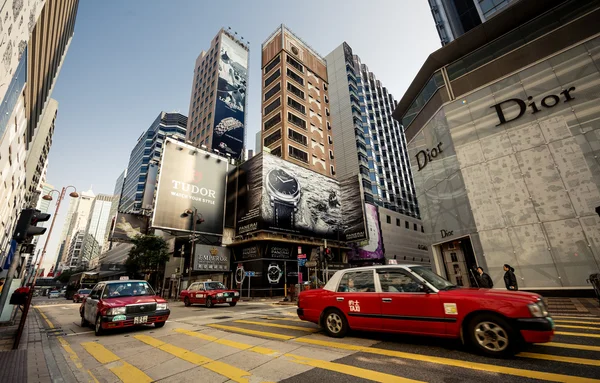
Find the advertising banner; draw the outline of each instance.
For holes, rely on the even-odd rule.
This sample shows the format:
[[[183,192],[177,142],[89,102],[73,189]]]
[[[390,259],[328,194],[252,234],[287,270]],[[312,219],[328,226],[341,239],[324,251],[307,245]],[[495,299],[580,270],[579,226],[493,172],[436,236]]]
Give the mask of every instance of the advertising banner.
[[[369,204],[365,204],[365,214],[367,219],[368,233],[369,239],[367,244],[363,246],[354,245],[349,254],[349,261],[363,261],[367,260],[371,261],[384,259],[384,254],[383,243],[381,235],[378,213],[377,207]]]
[[[118,213],[115,220],[114,229],[111,238],[112,241],[119,242],[128,242],[137,236],[147,233],[148,218],[147,216],[132,214]]]
[[[230,251],[226,247],[216,246],[212,246],[197,244],[195,251],[195,256],[193,270],[198,271],[203,271],[226,272],[230,270],[230,266],[229,262],[230,258]]]
[[[259,155],[239,166],[237,172],[237,180],[238,184],[237,191],[237,210],[236,215],[237,219],[236,230],[238,235],[247,233],[257,231],[261,222],[261,206],[263,182],[263,169],[262,154]]]
[[[153,206],[154,198],[155,191],[157,183],[158,170],[159,166],[155,163],[149,164],[142,202],[142,209],[151,210]]]
[[[194,212],[194,207],[203,221],[196,224],[196,232],[205,234],[222,235],[223,229],[225,194],[228,165],[228,161],[217,156],[188,145],[180,143],[174,140],[167,139],[164,144],[152,222],[154,228],[182,231],[191,231],[193,226],[193,220],[192,216],[183,217],[183,213],[187,210]]]
[[[355,175],[340,181],[341,204],[343,217],[343,225],[344,239],[349,242],[358,241],[362,241],[368,238],[365,218],[363,192],[360,176]]]
[[[222,153],[228,153],[235,158],[239,158],[243,152],[244,140],[245,109],[247,86],[248,51],[224,33],[221,42],[221,49],[219,61],[219,72],[217,90],[218,94],[215,109],[214,132],[212,148],[218,150]]]

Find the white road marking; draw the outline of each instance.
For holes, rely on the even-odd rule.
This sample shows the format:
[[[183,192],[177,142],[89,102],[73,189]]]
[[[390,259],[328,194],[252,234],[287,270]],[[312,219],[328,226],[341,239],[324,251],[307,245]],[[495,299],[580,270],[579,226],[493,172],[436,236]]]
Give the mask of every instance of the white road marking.
[[[95,332],[93,331],[84,331],[86,332],[82,332],[76,333],[66,334],[66,336],[75,336],[84,334],[93,333]]]
[[[78,303],[66,303],[62,304],[58,304],[42,305],[35,305],[32,307],[37,308],[41,308],[54,307],[73,306],[79,306],[82,304]]]

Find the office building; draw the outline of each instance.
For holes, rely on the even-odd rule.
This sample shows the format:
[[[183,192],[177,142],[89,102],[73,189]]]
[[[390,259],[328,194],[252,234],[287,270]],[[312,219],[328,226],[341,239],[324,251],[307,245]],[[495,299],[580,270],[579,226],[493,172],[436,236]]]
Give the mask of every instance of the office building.
[[[72,270],[76,270],[84,267],[84,263],[80,260],[81,258],[81,253],[84,239],[86,235],[85,230],[79,230],[74,233],[70,239],[69,245],[66,254],[66,260],[63,269]]]
[[[127,170],[127,176],[124,182],[120,199],[119,210],[126,213],[144,213],[147,209],[143,205],[143,201],[148,177],[152,176],[151,168],[156,166],[160,159],[162,151],[162,146],[165,138],[170,137],[184,142],[186,135],[187,117],[178,113],[171,113],[161,112],[151,125],[140,137],[137,143],[131,153]],[[151,203],[153,195],[147,196]]]
[[[364,193],[365,202],[380,206],[414,218],[420,218],[408,156],[405,136],[401,125],[391,117],[396,103],[394,98],[375,76],[352,50],[348,43],[343,43],[326,57],[329,82],[330,108],[333,137],[338,150],[336,158],[337,174],[340,179],[356,174],[360,174]]]
[[[508,9],[508,7],[519,0],[428,0],[435,23],[442,45],[445,45],[500,13]]]
[[[285,26],[281,25],[262,45],[262,145],[269,149],[271,153],[293,163],[335,179],[334,149],[329,107],[327,63],[322,57]]]
[[[262,152],[262,131],[259,130],[256,134],[255,139],[255,155],[256,155]]]
[[[118,213],[120,201],[126,177],[127,169],[125,169],[119,176],[116,181],[111,203],[110,214],[110,218],[107,223],[105,231],[105,236],[104,243],[107,244],[110,237],[114,222]],[[105,246],[104,251],[108,250],[109,247]]]
[[[98,194],[94,199],[91,207],[85,231],[85,236],[82,245],[81,256],[79,260],[80,265],[93,268],[98,264],[99,256],[103,250],[106,242],[106,231],[111,219],[110,213],[114,196],[110,195]]]
[[[520,0],[487,21],[482,28],[475,28],[429,56],[395,109],[394,115],[404,126],[419,205],[435,270],[442,275],[461,274],[464,285],[475,284],[468,271],[479,265],[488,271],[496,286],[503,286],[503,264],[514,266],[520,290],[557,290],[592,289],[586,279],[600,270],[600,218],[595,210],[600,204],[600,59],[600,2],[572,0]]]
[[[57,264],[61,264],[67,268],[76,267],[78,262],[72,263],[73,254],[76,254],[76,262],[79,258],[79,251],[82,246],[78,246],[76,253],[72,252],[76,249],[70,249],[74,243],[80,244],[83,240],[90,212],[95,196],[92,190],[79,193],[79,198],[71,198],[67,218],[63,227],[63,231],[61,235],[60,246],[58,255]],[[81,231],[82,233],[76,241],[75,234]],[[63,268],[55,267],[56,270],[60,270]]]
[[[248,44],[229,28],[220,30],[212,41],[209,49],[200,53],[196,60],[194,68],[187,127],[187,140],[193,142],[196,147],[205,147],[236,159],[244,157],[245,141],[245,127],[248,58],[249,52]]]

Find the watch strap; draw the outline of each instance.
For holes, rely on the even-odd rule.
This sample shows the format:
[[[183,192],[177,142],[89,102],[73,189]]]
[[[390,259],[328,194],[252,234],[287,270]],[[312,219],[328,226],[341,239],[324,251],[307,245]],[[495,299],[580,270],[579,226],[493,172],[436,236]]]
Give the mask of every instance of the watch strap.
[[[274,202],[274,209],[275,225],[280,228],[286,229],[294,229],[294,212],[295,208],[292,205],[279,202]]]

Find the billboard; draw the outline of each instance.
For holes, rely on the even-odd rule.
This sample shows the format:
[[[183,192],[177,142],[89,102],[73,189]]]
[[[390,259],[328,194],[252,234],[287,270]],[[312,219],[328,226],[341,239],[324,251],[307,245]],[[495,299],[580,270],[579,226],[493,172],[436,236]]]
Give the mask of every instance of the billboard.
[[[152,227],[162,229],[182,231],[192,231],[193,220],[191,216],[184,217],[183,212],[196,209],[204,222],[196,224],[196,232],[205,234],[222,235],[223,229],[225,195],[228,166],[228,160],[171,139],[167,139],[164,144],[152,222]]]
[[[231,270],[229,262],[230,260],[229,249],[219,246],[213,246],[197,244],[195,250],[195,255],[193,267],[193,270],[198,271],[209,271],[222,272]]]
[[[156,187],[158,174],[158,170],[159,166],[155,163],[150,163],[148,169],[144,190],[142,202],[142,209],[151,210],[153,206],[154,198]]]
[[[212,140],[212,148],[218,150],[222,153],[228,153],[235,158],[240,158],[243,152],[244,140],[245,112],[247,85],[248,51],[226,34],[222,34],[219,62],[219,72],[217,90],[217,98],[215,107],[214,134]]]
[[[367,226],[365,218],[363,192],[361,180],[359,175],[354,175],[339,182],[341,198],[341,204],[343,216],[343,227],[344,237],[346,241],[361,241],[367,238]]]
[[[235,215],[237,219],[236,230],[238,235],[258,230],[261,223],[261,207],[263,183],[263,170],[262,155],[245,162],[238,167],[237,174],[238,185],[237,192],[237,210]]]
[[[147,233],[148,225],[148,217],[143,215],[120,213],[118,213],[115,219],[115,222],[111,240],[117,242],[128,242],[137,236]]]
[[[352,246],[352,250],[349,254],[349,261],[367,261],[381,260],[385,258],[379,220],[377,207],[369,204],[365,204],[365,212],[368,230],[368,234],[369,238],[367,244],[363,246],[356,245]]]

